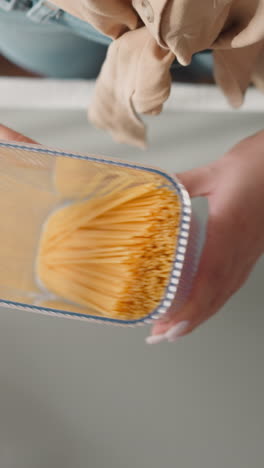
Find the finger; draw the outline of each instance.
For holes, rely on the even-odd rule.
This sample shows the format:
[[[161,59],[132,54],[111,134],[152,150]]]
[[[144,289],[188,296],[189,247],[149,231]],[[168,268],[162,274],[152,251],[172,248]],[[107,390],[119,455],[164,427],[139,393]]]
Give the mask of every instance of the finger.
[[[179,311],[173,304],[165,320],[159,321],[154,326],[152,332],[152,338],[147,339],[149,343],[162,341],[180,336],[189,332],[202,320],[202,317],[206,317],[214,314],[223,303],[228,299],[229,283],[230,274],[234,260],[232,253],[226,258],[222,255],[222,251],[221,247],[222,243],[226,244],[225,239],[226,234],[215,219],[211,217],[209,222],[206,243],[198,270],[190,296],[185,305]]]
[[[11,129],[5,126],[0,124],[0,140],[9,141],[13,141],[29,143],[36,143],[35,141]]]
[[[215,171],[213,165],[210,165],[195,169],[178,174],[177,173],[177,177],[187,190],[190,196],[193,197],[204,196],[208,196],[211,192],[211,191],[214,186],[214,177]]]

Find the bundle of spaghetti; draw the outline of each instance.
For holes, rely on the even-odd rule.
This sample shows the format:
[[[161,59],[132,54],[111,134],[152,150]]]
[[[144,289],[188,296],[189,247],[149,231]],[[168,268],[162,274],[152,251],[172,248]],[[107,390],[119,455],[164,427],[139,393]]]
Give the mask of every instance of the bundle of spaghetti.
[[[147,316],[157,307],[164,295],[174,260],[180,216],[180,202],[178,196],[171,188],[151,182],[132,186],[112,187],[112,191],[96,197],[74,202],[60,208],[51,214],[44,225],[38,253],[36,269],[38,278],[48,291],[53,293],[59,298],[83,307],[86,314],[86,308],[94,310],[98,314],[111,318],[132,320]]]

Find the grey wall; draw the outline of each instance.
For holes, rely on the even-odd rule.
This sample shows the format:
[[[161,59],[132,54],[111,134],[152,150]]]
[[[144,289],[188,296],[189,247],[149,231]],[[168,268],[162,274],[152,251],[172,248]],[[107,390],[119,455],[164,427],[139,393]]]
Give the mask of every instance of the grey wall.
[[[0,310],[0,466],[5,468],[168,468],[176,466],[180,468],[261,468],[263,464],[263,445],[264,423],[263,395],[264,391],[263,362],[264,341],[263,292],[264,262],[260,261],[245,288],[214,318],[190,336],[173,345],[147,346],[143,341],[149,329],[143,328],[128,330],[43,317],[20,311]],[[264,119],[261,115],[223,114],[167,114],[151,122],[151,146],[146,153],[112,143],[110,139],[87,126],[83,113],[45,112],[5,111],[0,112],[0,121],[16,128],[43,143],[71,150],[101,153],[139,161],[145,160],[169,170],[177,171],[202,164],[215,158],[241,137],[261,128]]]

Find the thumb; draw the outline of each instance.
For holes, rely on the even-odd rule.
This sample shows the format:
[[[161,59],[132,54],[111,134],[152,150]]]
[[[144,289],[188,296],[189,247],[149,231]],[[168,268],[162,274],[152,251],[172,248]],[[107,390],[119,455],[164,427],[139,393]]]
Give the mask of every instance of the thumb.
[[[176,175],[176,176],[184,186],[188,192],[191,198],[203,196],[208,196],[213,186],[214,174],[213,165],[208,165],[200,168],[196,168]]]
[[[1,124],[0,125],[0,140],[17,142],[34,143],[36,142],[33,140]]]

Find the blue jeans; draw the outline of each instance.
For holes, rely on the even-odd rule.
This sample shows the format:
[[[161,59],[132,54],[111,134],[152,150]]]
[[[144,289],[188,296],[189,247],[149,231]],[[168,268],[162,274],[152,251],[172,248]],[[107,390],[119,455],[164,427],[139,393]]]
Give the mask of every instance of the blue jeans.
[[[24,68],[39,74],[55,78],[79,78],[92,79],[96,77],[99,72],[106,55],[107,47],[111,40],[98,32],[90,25],[64,12],[60,12],[55,18],[51,18],[47,23],[41,20],[38,23],[34,22],[26,16],[26,11],[18,11],[15,9],[7,12],[3,11],[0,6],[0,52],[14,63]],[[19,7],[19,1],[16,6]]]

